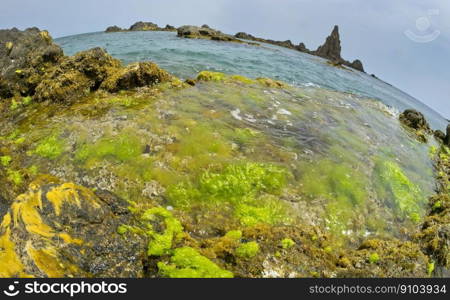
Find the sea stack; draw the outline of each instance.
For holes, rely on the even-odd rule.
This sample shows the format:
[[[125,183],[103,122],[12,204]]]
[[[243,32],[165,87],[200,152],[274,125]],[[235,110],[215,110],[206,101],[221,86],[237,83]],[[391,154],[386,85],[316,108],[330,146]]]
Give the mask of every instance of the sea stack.
[[[333,30],[330,36],[327,37],[326,42],[315,51],[315,55],[338,62],[342,61],[341,52],[341,44],[339,32],[339,27],[336,25]]]
[[[323,58],[328,59],[331,61],[333,65],[344,65],[360,71],[365,73],[362,61],[358,60],[351,62],[344,60],[341,56],[341,44],[339,30],[339,26],[335,25],[332,32],[330,36],[328,36],[324,44],[317,49],[317,50],[312,52],[312,54]]]

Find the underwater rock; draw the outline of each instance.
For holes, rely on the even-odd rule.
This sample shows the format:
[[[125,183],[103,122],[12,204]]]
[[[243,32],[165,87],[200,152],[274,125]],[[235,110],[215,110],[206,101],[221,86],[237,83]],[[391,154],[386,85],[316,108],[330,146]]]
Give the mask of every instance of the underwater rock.
[[[36,87],[39,82],[41,77],[46,70],[59,62],[63,55],[63,51],[58,45],[54,44],[51,37],[47,31],[41,31],[37,28],[31,28],[21,31],[15,28],[10,30],[0,30],[0,97],[7,98],[14,96],[16,94],[26,96],[33,94]]]
[[[142,259],[145,252],[145,245],[139,237],[127,238],[118,234],[116,229],[123,223],[129,222],[130,216],[126,209],[127,203],[119,198],[110,195],[106,201],[88,189],[71,183],[37,185],[31,184],[27,193],[18,196],[5,216],[0,226],[0,277],[142,277],[143,273]]]
[[[156,64],[149,62],[143,62],[139,63],[132,64],[124,68],[110,76],[107,80],[102,83],[101,88],[106,90],[110,92],[116,92],[122,90],[128,90],[133,88],[147,86],[169,81],[171,77],[167,72],[159,68]]]
[[[104,31],[108,33],[113,32],[120,32],[125,31],[125,30],[117,26],[111,26],[109,27]]]
[[[225,34],[217,30],[212,29],[208,26],[209,27],[201,27],[186,25],[179,28],[177,32],[179,37],[198,39],[208,39],[218,41],[236,42],[241,43],[243,42],[237,39],[230,35]]]

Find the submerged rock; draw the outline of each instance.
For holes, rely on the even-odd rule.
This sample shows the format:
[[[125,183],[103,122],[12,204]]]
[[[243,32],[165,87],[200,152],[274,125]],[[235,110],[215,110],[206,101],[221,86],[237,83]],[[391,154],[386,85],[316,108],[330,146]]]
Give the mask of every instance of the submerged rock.
[[[69,183],[59,184],[31,185],[28,192],[17,197],[0,225],[0,277],[142,277],[143,272],[144,244],[140,238],[127,239],[117,233],[117,229],[121,224],[130,222],[130,213],[125,209],[120,210],[116,208],[126,208],[127,203],[116,197],[105,201],[88,189]]]

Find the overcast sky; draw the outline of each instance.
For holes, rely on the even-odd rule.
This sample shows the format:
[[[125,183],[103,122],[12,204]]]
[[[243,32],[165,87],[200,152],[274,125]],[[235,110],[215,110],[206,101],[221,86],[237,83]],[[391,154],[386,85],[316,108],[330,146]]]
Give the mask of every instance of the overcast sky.
[[[450,119],[450,0],[248,0],[79,0],[75,1],[55,0],[1,0],[0,19],[0,28],[17,27],[21,29],[32,26],[49,30],[54,37],[104,30],[109,25],[128,27],[137,20],[152,21],[160,25],[171,24],[177,26],[188,24],[198,25],[207,24],[228,33],[243,31],[262,37],[282,40],[291,39],[294,43],[304,42],[308,48],[314,49],[323,42],[335,23],[340,26],[344,58],[350,60],[361,58],[368,73],[372,73],[415,97]],[[427,43],[418,43],[419,40],[427,40]],[[404,33],[409,29],[409,37]]]

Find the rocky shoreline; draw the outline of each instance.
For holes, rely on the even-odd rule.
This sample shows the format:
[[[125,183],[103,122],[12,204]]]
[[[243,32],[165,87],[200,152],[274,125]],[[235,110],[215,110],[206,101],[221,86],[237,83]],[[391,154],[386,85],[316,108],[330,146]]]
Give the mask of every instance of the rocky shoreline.
[[[48,32],[33,28],[24,31],[0,30],[0,267],[0,277],[340,277],[414,277],[449,276],[450,262],[450,196],[450,125],[445,133],[432,131],[421,113],[410,110],[399,117],[406,130],[423,143],[436,137],[439,143],[430,152],[435,165],[439,190],[429,200],[428,214],[414,232],[402,238],[365,238],[347,245],[337,241],[325,226],[291,222],[274,199],[287,199],[294,204],[297,200],[286,184],[299,174],[289,175],[281,164],[259,163],[244,160],[248,156],[267,155],[254,152],[262,145],[268,145],[267,139],[254,129],[225,129],[219,134],[200,121],[205,119],[211,122],[226,117],[211,108],[199,112],[201,118],[195,119],[179,108],[183,105],[179,97],[190,100],[187,111],[197,109],[197,101],[209,101],[208,86],[220,95],[234,90],[236,94],[227,94],[235,104],[242,91],[254,98],[253,106],[264,103],[268,92],[304,93],[275,80],[261,78],[257,80],[211,72],[201,72],[197,78],[183,82],[149,61],[124,66],[99,47],[68,57],[53,42]],[[283,152],[291,141],[286,140],[282,146],[270,145],[269,158],[275,156],[279,162],[290,161],[293,153]],[[323,48],[318,52],[338,58],[335,35],[329,43],[331,51]],[[399,169],[395,168],[389,178],[408,185]],[[229,160],[242,155],[245,164],[229,164]],[[194,183],[183,181],[192,169]],[[344,179],[341,189],[354,186]],[[202,204],[203,197],[218,206]],[[121,190],[121,185],[128,184],[133,188]],[[205,140],[214,141],[213,146],[205,145]],[[280,118],[286,117],[286,112],[279,111]],[[222,141],[229,136],[233,143]],[[237,111],[233,117],[243,119]],[[146,173],[146,168],[152,168],[152,174]],[[181,176],[172,170],[180,170]],[[251,197],[259,197],[256,203]]]
[[[265,43],[287,48],[323,58],[329,60],[330,65],[337,66],[346,66],[365,73],[363,64],[358,58],[352,62],[346,60],[341,57],[341,45],[339,28],[336,24],[331,34],[327,38],[324,44],[314,51],[307,49],[304,43],[295,46],[290,40],[284,41],[278,41],[255,37],[250,34],[244,32],[240,32],[234,35],[225,34],[218,30],[213,29],[205,24],[200,27],[189,25],[185,25],[178,28],[168,25],[164,28],[160,28],[158,25],[151,22],[137,22],[128,29],[123,29],[117,26],[108,27],[105,32],[109,33],[114,32],[141,31],[176,31],[178,37],[200,39],[206,39],[215,41],[219,41],[241,43],[246,43],[252,45],[261,45],[258,43]]]

